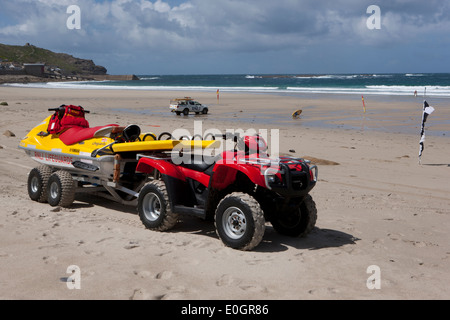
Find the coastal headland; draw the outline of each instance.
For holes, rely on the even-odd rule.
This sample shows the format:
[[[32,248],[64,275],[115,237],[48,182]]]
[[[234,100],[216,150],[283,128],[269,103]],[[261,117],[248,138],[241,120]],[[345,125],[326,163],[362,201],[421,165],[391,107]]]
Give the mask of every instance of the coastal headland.
[[[20,83],[24,84],[29,83],[55,82],[74,81],[107,81],[105,80],[113,81],[117,81],[140,80],[136,75],[100,75],[78,76],[61,76],[45,77],[41,77],[30,75],[22,74],[24,75],[13,75],[7,74],[5,75],[0,75],[0,84],[13,83]]]
[[[6,45],[0,43],[0,84],[5,83],[27,83],[44,82],[67,81],[85,81],[94,80],[98,81],[111,80],[119,81],[132,80],[138,80],[138,77],[134,75],[109,75],[106,68],[95,64],[92,60],[77,58],[65,53],[56,53],[46,49],[40,48],[28,43],[23,46]]]

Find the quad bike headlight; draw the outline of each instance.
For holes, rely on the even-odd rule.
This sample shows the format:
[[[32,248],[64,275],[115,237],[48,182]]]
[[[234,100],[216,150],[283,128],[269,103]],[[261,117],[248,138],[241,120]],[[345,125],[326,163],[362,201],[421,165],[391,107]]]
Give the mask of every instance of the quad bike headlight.
[[[279,172],[279,170],[274,168],[269,168],[264,171],[264,176],[266,187],[270,190],[272,189],[271,185],[272,185],[279,182],[279,177],[278,179],[277,175]]]

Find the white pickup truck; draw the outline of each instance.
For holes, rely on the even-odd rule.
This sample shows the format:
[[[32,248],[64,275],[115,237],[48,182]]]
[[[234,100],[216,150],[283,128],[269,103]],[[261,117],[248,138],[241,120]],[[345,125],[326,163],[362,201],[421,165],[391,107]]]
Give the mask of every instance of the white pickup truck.
[[[194,112],[197,114],[207,114],[208,112],[208,107],[203,105],[189,97],[184,97],[186,98],[182,98],[172,99],[170,102],[170,108],[171,112],[175,112],[179,116],[182,112],[185,116],[192,112]]]

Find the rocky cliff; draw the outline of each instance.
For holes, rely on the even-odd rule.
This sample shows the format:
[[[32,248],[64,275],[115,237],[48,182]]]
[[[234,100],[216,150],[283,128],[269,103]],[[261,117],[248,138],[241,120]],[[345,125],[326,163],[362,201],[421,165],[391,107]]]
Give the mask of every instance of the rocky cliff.
[[[18,64],[29,63],[45,63],[47,69],[58,69],[62,74],[71,75],[107,75],[107,70],[105,67],[97,65],[91,60],[77,58],[65,53],[57,53],[31,45],[27,43],[25,46],[16,46],[0,44],[0,59],[2,63],[9,62]]]

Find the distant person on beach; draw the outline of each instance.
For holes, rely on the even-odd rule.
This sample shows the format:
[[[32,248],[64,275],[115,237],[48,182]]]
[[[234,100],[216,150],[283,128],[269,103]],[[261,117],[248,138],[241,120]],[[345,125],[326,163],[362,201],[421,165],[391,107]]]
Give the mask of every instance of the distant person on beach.
[[[417,90],[414,91],[414,96],[417,97]]]

